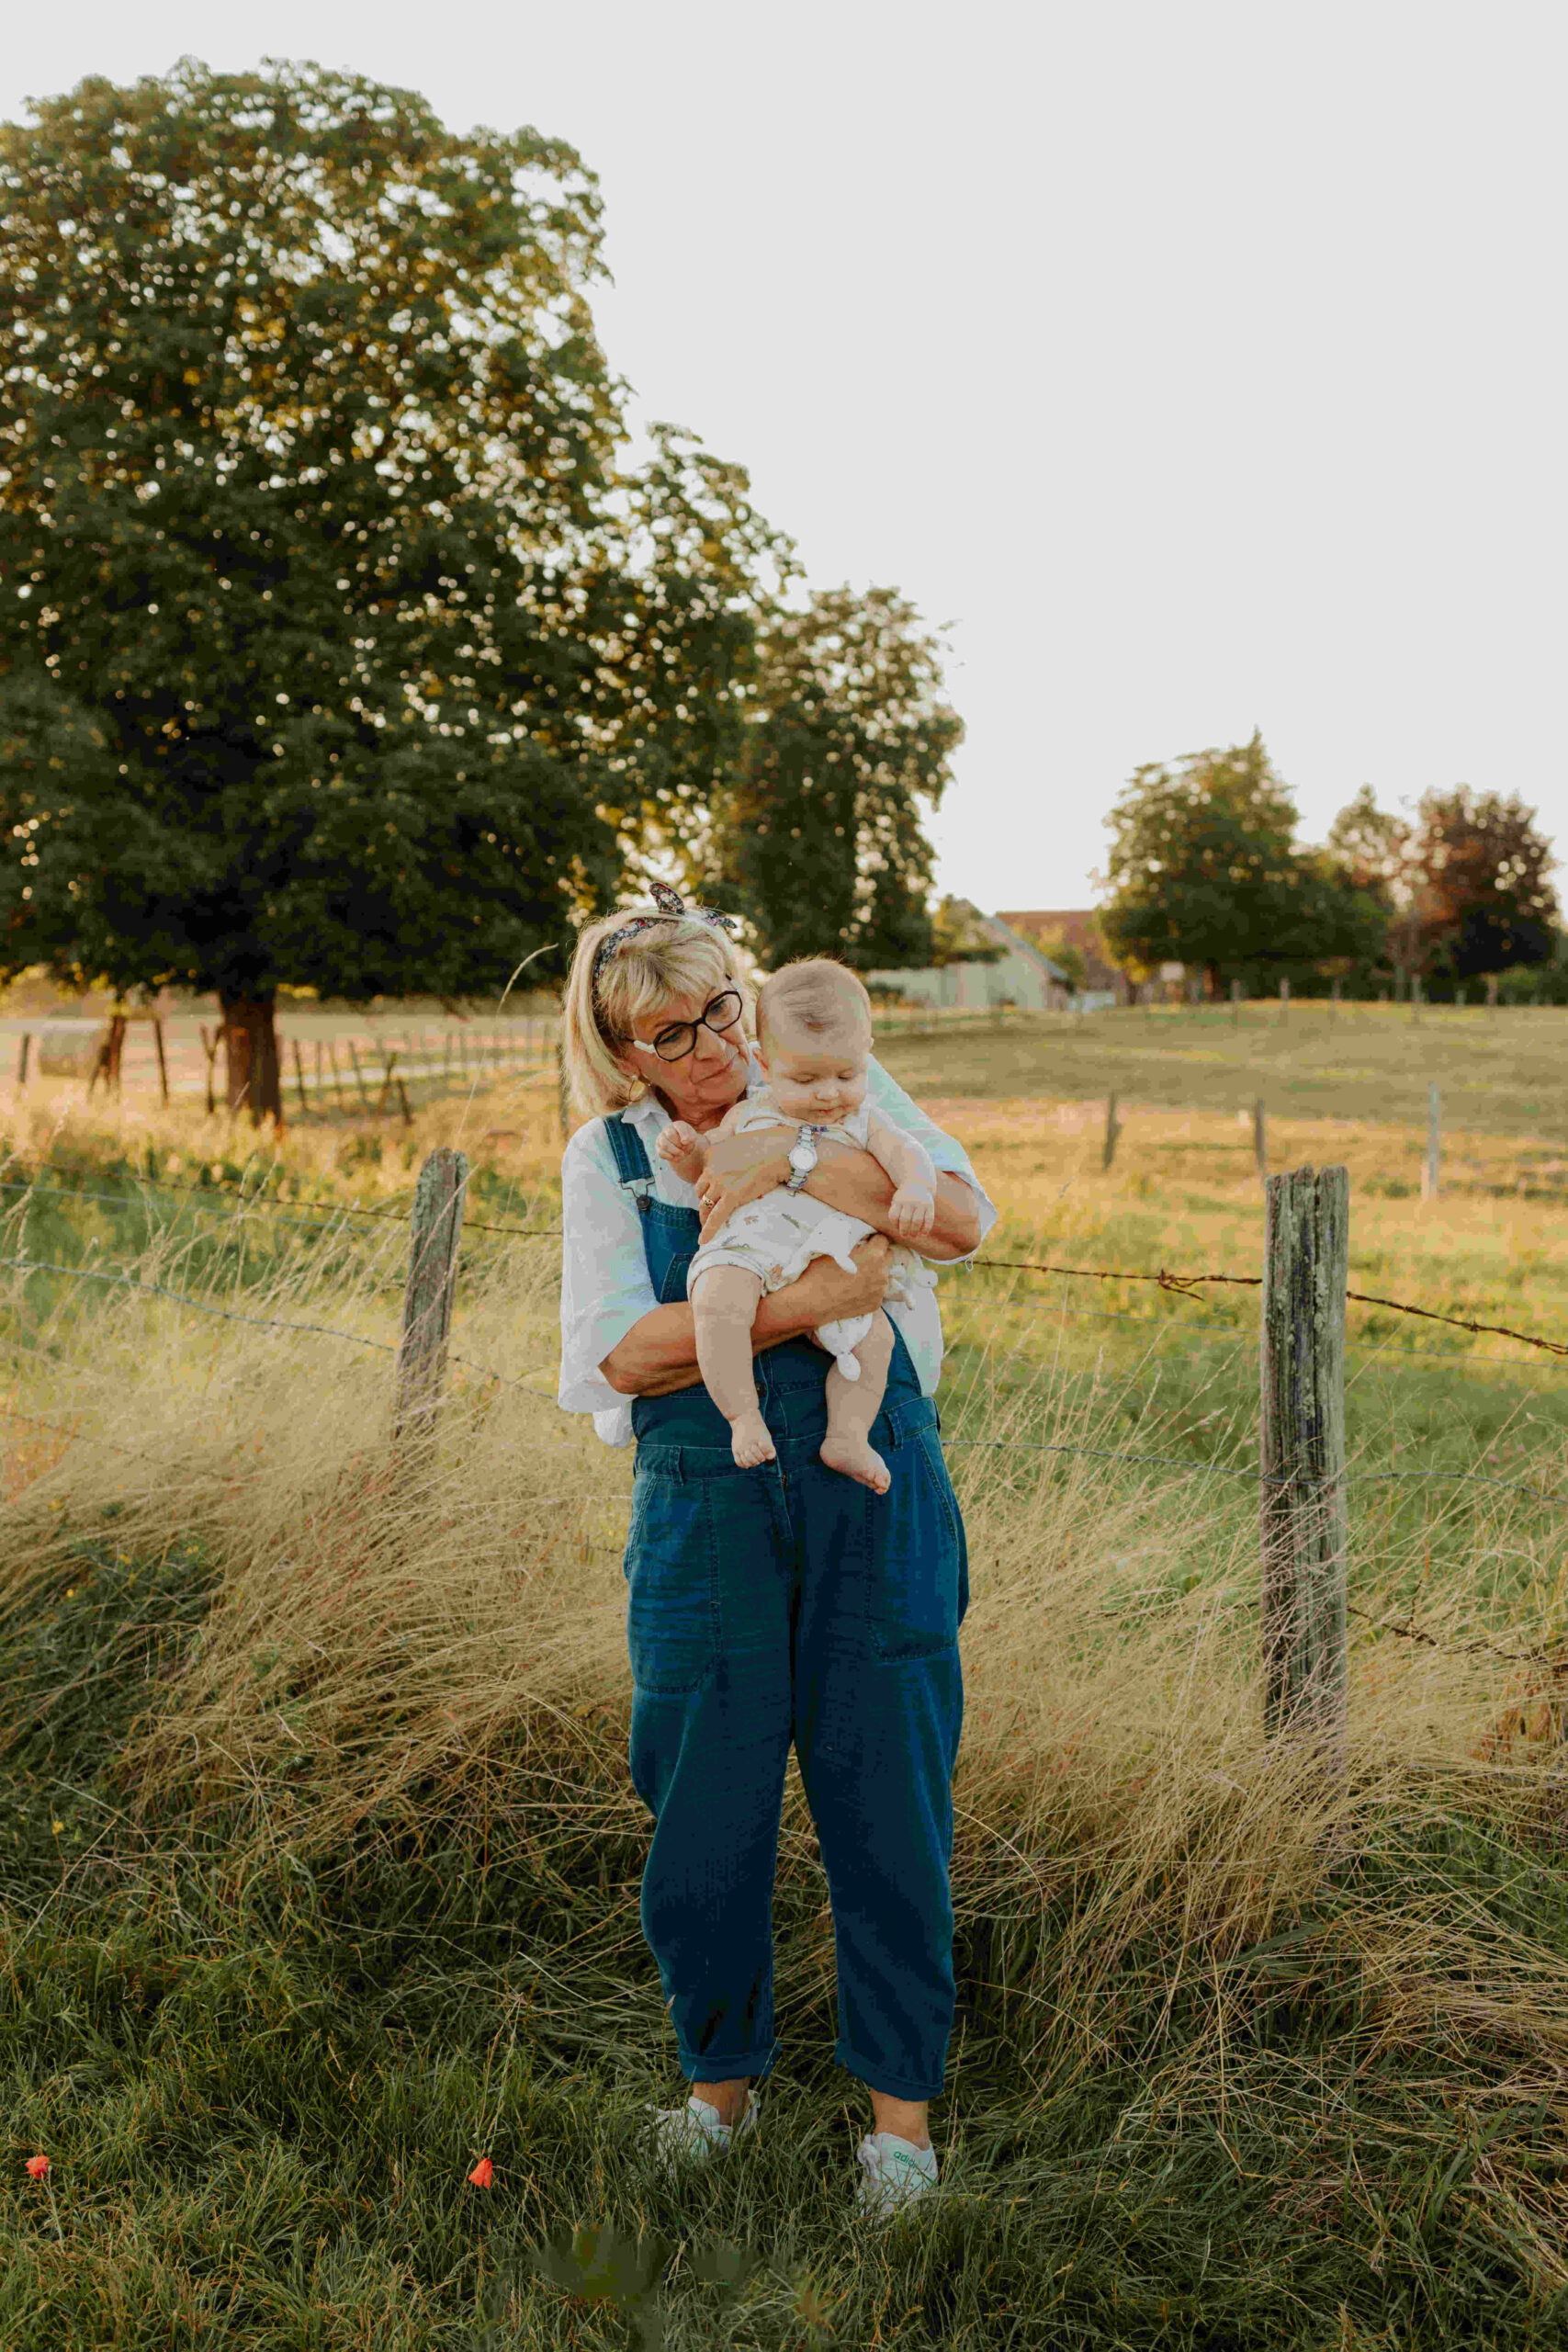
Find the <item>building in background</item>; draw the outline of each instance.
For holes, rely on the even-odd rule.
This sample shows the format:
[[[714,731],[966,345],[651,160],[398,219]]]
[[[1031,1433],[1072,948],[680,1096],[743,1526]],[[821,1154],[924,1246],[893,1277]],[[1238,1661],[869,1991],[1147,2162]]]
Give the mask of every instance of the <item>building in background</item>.
[[[951,962],[928,967],[866,972],[862,976],[869,987],[896,989],[908,999],[936,1006],[979,1007],[1010,1005],[1031,1010],[1068,1010],[1075,1003],[1067,975],[1003,918],[983,915],[967,901],[956,903],[972,919],[974,929],[1003,951],[995,960]]]
[[[1005,910],[995,919],[1046,950],[1053,940],[1076,948],[1083,959],[1086,1009],[1092,1010],[1112,1005],[1125,1005],[1134,1001],[1133,986],[1126,975],[1109,960],[1100,931],[1095,909],[1059,910]]]

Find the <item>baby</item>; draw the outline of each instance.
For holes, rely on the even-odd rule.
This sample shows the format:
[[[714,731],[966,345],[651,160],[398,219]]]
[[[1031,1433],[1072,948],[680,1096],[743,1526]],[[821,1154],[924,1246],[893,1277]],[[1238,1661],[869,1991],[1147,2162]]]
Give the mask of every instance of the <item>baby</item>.
[[[837,1139],[869,1150],[895,1182],[889,1218],[901,1240],[915,1242],[931,1233],[934,1216],[934,1168],[923,1147],[872,1112],[864,1101],[872,1038],[870,999],[849,968],[824,959],[787,966],[764,984],[758,1001],[758,1053],[770,1082],[741,1099],[708,1137],[677,1121],[660,1135],[656,1148],[679,1176],[694,1182],[706,1164],[710,1146],[728,1135],[775,1127],[795,1136],[802,1123],[815,1129],[814,1140]],[[731,1426],[733,1459],[747,1467],[775,1458],[775,1448],[758,1407],[750,1330],[761,1295],[791,1284],[815,1257],[827,1257],[853,1272],[852,1249],[875,1228],[784,1184],[737,1210],[693,1258],[686,1288],[694,1311],[697,1359],[708,1392]],[[819,1325],[815,1336],[836,1358],[825,1382],[829,1425],[819,1455],[825,1464],[884,1494],[891,1482],[886,1465],[869,1442],[869,1431],[882,1403],[893,1344],[892,1326],[881,1312]],[[899,1250],[904,1283],[918,1261]]]

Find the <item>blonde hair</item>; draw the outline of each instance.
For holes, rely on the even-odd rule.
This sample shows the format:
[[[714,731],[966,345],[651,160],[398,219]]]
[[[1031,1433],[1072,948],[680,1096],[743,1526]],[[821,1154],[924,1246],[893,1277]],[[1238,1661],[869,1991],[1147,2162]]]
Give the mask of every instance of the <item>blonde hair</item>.
[[[851,1029],[871,1040],[873,1009],[868,992],[855,972],[831,958],[809,958],[787,964],[764,983],[759,994],[756,1013],[759,1043],[765,1044],[770,1033],[788,1026],[816,1037],[838,1035]]]
[[[733,944],[718,927],[694,919],[669,917],[622,943],[606,963],[595,991],[592,968],[601,943],[635,913],[659,914],[655,907],[623,910],[588,925],[580,933],[567,983],[563,1018],[563,1038],[568,1084],[573,1106],[591,1116],[622,1109],[650,1091],[651,1080],[628,1077],[614,1057],[641,1024],[673,997],[704,992],[710,996],[729,985],[741,992],[743,1030],[750,1006],[750,994]]]

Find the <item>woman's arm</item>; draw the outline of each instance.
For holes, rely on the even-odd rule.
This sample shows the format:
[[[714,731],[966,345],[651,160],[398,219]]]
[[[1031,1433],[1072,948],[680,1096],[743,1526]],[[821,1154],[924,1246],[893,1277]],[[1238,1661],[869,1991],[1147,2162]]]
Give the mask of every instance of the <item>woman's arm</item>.
[[[890,1244],[879,1235],[872,1235],[851,1252],[860,1271],[852,1277],[831,1260],[814,1260],[794,1283],[761,1298],[751,1329],[753,1354],[831,1319],[873,1312],[881,1305],[887,1283]],[[604,1378],[620,1396],[660,1395],[699,1385],[693,1308],[686,1303],[657,1305],[631,1327],[598,1367]]]
[[[698,1200],[705,1213],[702,1239],[710,1239],[739,1206],[767,1193],[789,1178],[788,1151],[794,1138],[786,1130],[782,1140],[765,1129],[735,1136],[710,1152],[708,1165],[697,1185]],[[877,1160],[867,1151],[830,1140],[820,1147],[818,1161],[803,1188],[818,1199],[891,1237],[896,1232],[888,1212],[896,1187]],[[920,1241],[920,1255],[938,1261],[967,1256],[977,1247],[981,1237],[979,1205],[975,1192],[964,1178],[937,1170],[932,1231]]]

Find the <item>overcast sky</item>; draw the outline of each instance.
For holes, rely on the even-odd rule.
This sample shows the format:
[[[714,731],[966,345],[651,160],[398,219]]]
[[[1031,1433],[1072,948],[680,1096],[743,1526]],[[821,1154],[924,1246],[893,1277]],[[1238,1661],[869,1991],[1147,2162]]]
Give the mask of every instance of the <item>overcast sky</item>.
[[[1111,799],[1135,765],[1262,734],[1314,839],[1364,780],[1390,805],[1438,785],[1521,791],[1568,855],[1565,224],[1568,220],[1568,10],[1560,0],[601,0],[591,8],[277,0],[239,11],[183,0],[11,10],[0,58],[0,116],[95,72],[127,81],[191,54],[232,70],[274,54],[351,68],[424,93],[452,127],[531,125],[572,142],[603,182],[611,273],[595,303],[609,361],[635,388],[634,417],[671,417],[749,469],[760,507],[795,538],[813,583],[895,584],[951,634],[950,690],[969,730],[934,830],[941,883],[990,908],[1088,904]]]

